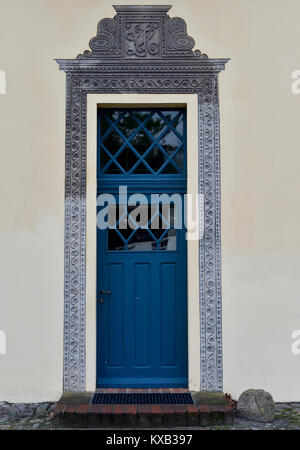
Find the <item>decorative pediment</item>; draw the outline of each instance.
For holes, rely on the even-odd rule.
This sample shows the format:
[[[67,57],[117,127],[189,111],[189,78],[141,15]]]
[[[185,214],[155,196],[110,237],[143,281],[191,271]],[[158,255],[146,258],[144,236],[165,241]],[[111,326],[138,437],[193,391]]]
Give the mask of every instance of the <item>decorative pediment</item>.
[[[195,43],[194,39],[187,34],[187,29],[185,21],[181,18],[176,17],[170,18],[167,14],[171,7],[162,5],[152,6],[139,6],[113,6],[117,13],[113,19],[109,18],[102,19],[98,24],[97,35],[90,41],[89,45],[91,50],[87,50],[82,54],[78,55],[78,59],[94,58],[99,59],[107,58],[112,59],[154,59],[199,58],[208,59],[207,55],[203,54],[198,50],[193,50]]]

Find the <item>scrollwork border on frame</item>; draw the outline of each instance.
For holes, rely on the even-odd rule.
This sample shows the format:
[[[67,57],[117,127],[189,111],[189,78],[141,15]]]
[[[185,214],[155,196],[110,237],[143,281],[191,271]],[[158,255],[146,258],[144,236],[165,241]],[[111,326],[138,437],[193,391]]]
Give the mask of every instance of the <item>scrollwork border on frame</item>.
[[[87,163],[86,144],[87,112],[87,95],[94,93],[179,93],[193,93],[198,95],[199,150],[199,193],[204,195],[204,236],[199,242],[199,272],[200,336],[200,383],[202,391],[222,391],[222,336],[221,313],[221,244],[220,221],[220,170],[219,127],[218,74],[228,60],[199,58],[197,64],[193,56],[183,64],[176,59],[161,59],[161,66],[148,59],[136,67],[130,63],[123,62],[120,71],[120,64],[112,59],[107,65],[99,64],[96,59],[88,63],[84,57],[76,60],[58,60],[60,68],[67,73],[66,90],[66,138],[65,181],[65,234],[64,325],[64,366],[63,385],[64,391],[86,391],[86,356],[85,352],[86,336],[86,170]],[[183,36],[182,46],[191,47],[192,40]],[[184,21],[178,32],[185,34]],[[99,29],[103,33],[103,25]]]

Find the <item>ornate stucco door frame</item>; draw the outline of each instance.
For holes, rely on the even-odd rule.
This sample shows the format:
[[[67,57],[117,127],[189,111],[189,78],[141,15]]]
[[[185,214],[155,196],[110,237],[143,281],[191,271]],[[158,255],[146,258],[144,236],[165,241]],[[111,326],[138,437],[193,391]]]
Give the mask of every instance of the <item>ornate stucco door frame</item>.
[[[64,370],[63,385],[64,391],[86,391],[86,385],[86,241],[86,179],[87,157],[86,147],[87,121],[87,94],[122,93],[165,94],[170,93],[198,95],[199,159],[199,192],[204,198],[204,236],[199,242],[200,375],[201,391],[222,391],[222,337],[221,314],[221,245],[220,222],[220,168],[218,76],[228,59],[210,59],[198,50],[193,52],[194,40],[186,34],[186,23],[180,18],[170,18],[167,14],[171,6],[114,6],[117,13],[113,19],[102,19],[98,25],[97,35],[90,42],[90,49],[75,59],[57,59],[60,69],[66,72],[66,146],[65,191],[65,273],[64,306]]]

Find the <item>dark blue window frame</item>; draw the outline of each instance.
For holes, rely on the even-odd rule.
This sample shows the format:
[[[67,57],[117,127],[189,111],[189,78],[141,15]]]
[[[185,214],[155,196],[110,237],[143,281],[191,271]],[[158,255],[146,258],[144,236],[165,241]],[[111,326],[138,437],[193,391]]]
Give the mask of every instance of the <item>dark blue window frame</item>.
[[[97,132],[98,136],[97,145],[97,159],[98,187],[101,183],[101,192],[114,191],[116,186],[122,185],[126,185],[134,191],[153,192],[157,190],[158,176],[161,192],[179,192],[186,189],[187,174],[186,139],[187,134],[186,115],[186,109],[177,107],[169,108],[154,108],[144,107],[133,108],[98,108],[98,121]],[[120,168],[121,173],[117,174],[113,173],[106,173],[107,168],[111,162],[106,162],[105,166],[101,168],[101,153],[105,147],[107,155],[111,154],[105,146],[105,140],[112,130],[118,133],[124,142],[116,153],[111,156],[111,161],[119,166],[116,160],[121,154],[124,149],[128,146],[138,160],[130,169],[127,173]],[[125,114],[134,114],[135,111],[142,112],[149,112],[148,118],[140,122],[134,115],[134,119],[138,122],[138,126],[128,138],[118,128],[118,124]],[[159,141],[166,135],[169,130],[173,131],[177,138],[181,140],[181,144],[171,156],[162,148]],[[167,159],[161,168],[156,173],[145,160],[155,146],[158,146],[160,151]],[[151,139],[152,143],[142,155],[135,149],[131,142],[141,129]],[[146,127],[148,121],[153,117],[155,113],[159,115],[167,125],[155,139]],[[163,114],[173,111],[183,115],[183,131],[182,136],[173,126],[177,116],[169,121]],[[176,164],[173,159],[180,150],[183,150],[184,158],[184,168],[181,170]],[[140,163],[145,165],[150,173],[140,174],[133,173],[135,169]],[[105,119],[110,126],[103,135],[101,132],[101,115],[105,115]],[[161,173],[169,163],[173,164],[178,172],[169,174]],[[107,112],[120,112],[118,119],[114,122],[107,117]]]

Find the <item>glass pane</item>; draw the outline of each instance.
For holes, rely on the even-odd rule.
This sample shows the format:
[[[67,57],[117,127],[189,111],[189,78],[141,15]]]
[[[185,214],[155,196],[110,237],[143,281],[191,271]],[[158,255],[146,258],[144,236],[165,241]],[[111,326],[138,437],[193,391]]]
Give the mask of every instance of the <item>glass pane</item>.
[[[104,118],[103,113],[101,116],[101,127],[100,125],[101,136],[103,136],[109,128],[110,126],[109,122]]]
[[[128,250],[131,251],[149,251],[156,250],[157,248],[157,244],[155,240],[148,231],[148,230],[139,228],[134,234],[128,243]]]
[[[149,119],[145,125],[145,126],[154,138],[157,138],[161,133],[166,126],[166,124],[164,120],[162,119],[161,118],[158,113],[156,113],[151,117],[150,121]]]
[[[151,212],[151,229],[155,230],[156,229],[162,229],[163,233],[166,229],[171,228],[173,228],[175,223],[174,217],[175,211],[175,207],[173,202],[171,203],[167,203],[163,204],[159,203],[159,205],[152,205]],[[156,213],[159,208],[159,214]]]
[[[180,173],[179,169],[176,169],[176,167],[174,167],[174,165],[169,162],[165,168],[163,169],[161,173],[164,174],[173,174]]]
[[[182,170],[184,170],[184,151],[182,148],[175,156],[173,159],[177,166]]]
[[[143,162],[140,162],[138,166],[137,166],[133,172],[133,173],[138,174],[148,174],[152,172],[147,168]]]
[[[164,118],[165,116],[166,118],[170,123],[179,113],[179,111],[163,111]]]
[[[118,126],[118,128],[128,139],[132,133],[138,128],[138,124],[134,118],[128,113],[126,113],[123,118],[119,121]]]
[[[133,232],[133,229],[128,226],[126,229],[119,229],[118,227],[118,230],[122,236],[124,241],[127,241],[129,237]]]
[[[102,137],[102,145],[100,152],[100,164],[102,169],[109,163],[110,155],[115,156],[119,153],[117,157],[117,162],[113,161],[105,171],[108,174],[127,174],[135,167],[132,173],[137,174],[178,174],[185,170],[185,154],[184,147],[179,151],[179,147],[184,145],[184,114],[177,110],[163,111],[159,112],[148,110],[122,110],[118,111],[110,110],[102,110],[100,113],[100,133]],[[178,134],[178,136],[170,127],[171,121]],[[126,138],[129,142],[133,149],[126,145]],[[159,146],[154,144],[156,139],[159,139]],[[149,147],[154,146],[149,153]],[[145,153],[146,157],[142,159]],[[163,133],[165,134],[160,138]]]
[[[117,111],[103,110],[105,111],[101,111],[100,119],[101,123],[100,124],[100,129],[101,135],[102,137],[111,126],[111,125],[109,121],[109,118],[112,123],[115,123],[122,114],[122,112],[121,111]]]
[[[152,229],[151,225],[150,228],[157,241],[159,241],[165,232],[167,230],[163,229]]]
[[[178,111],[169,111],[163,113],[167,120],[170,122],[177,116],[178,116],[176,120],[176,121],[173,122],[172,125],[176,130],[179,134],[183,136],[183,114],[179,114]]]
[[[106,147],[109,152],[113,155],[117,152],[124,143],[124,141],[120,136],[115,130],[112,130],[108,135],[103,141],[104,146]]]
[[[178,132],[182,137],[184,133],[183,120],[183,115],[182,113],[178,119],[177,119],[173,125],[177,132]]]
[[[142,155],[143,155],[148,148],[149,148],[152,143],[152,139],[148,136],[144,130],[140,130],[137,134],[130,142],[137,151]]]
[[[105,173],[110,174],[118,174],[123,173],[119,167],[118,167],[113,161],[105,171]]]
[[[175,150],[179,149],[178,148],[182,143],[182,142],[175,134],[172,130],[168,130],[168,131],[164,136],[159,142],[160,144],[167,153],[171,156]]]
[[[125,171],[127,173],[138,160],[137,156],[134,154],[130,148],[126,146],[125,148],[117,158],[117,160],[118,162]]]
[[[101,148],[101,168],[105,168],[103,167],[109,162],[111,158],[103,148]]]
[[[103,120],[105,120],[105,116],[109,118],[112,122],[116,122],[123,113],[123,111],[119,111],[106,109],[103,109],[102,112],[102,116]]]
[[[134,116],[136,116],[140,122],[144,122],[147,118],[148,117],[149,117],[151,113],[148,111],[133,111]]]
[[[174,229],[170,229],[159,242],[159,246],[160,250],[175,251],[177,247],[177,244],[176,239],[177,241],[176,230]]]
[[[149,153],[146,157],[145,160],[154,171],[156,172],[160,169],[163,164],[167,159],[166,157],[160,150],[156,145]]]
[[[126,250],[131,252],[138,251],[150,251],[161,250],[172,251],[176,250],[176,230],[169,228],[174,226],[174,204],[161,204],[157,205],[144,205],[145,211],[140,206],[138,211],[134,215],[136,222],[146,228],[138,228],[135,230],[129,226],[130,221],[129,214],[133,212],[136,207],[130,206],[127,207],[127,229],[122,229],[118,228],[118,231],[110,229],[107,231],[108,235],[108,250],[114,251],[119,250],[119,251]],[[125,211],[117,204],[117,219],[120,220],[120,211]],[[168,223],[163,223],[161,216],[162,215]],[[159,214],[156,213],[159,208]],[[170,221],[167,220],[170,215]]]
[[[112,230],[108,230],[108,250],[112,251],[121,250],[125,250],[125,244],[124,242],[117,232],[118,231]]]

